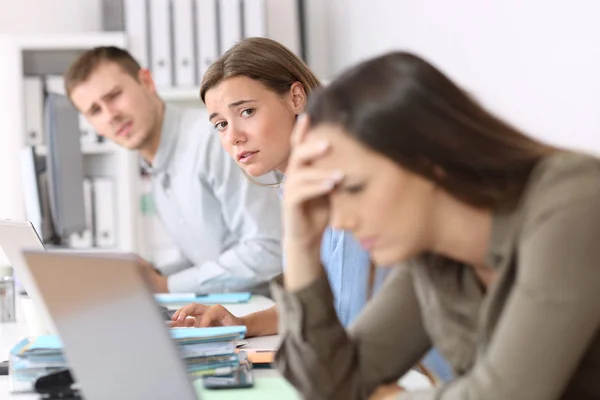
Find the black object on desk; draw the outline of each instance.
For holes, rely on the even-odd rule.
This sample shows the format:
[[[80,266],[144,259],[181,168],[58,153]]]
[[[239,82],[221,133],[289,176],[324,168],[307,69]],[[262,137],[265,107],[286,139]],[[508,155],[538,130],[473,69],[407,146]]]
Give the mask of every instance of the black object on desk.
[[[35,391],[41,395],[41,399],[48,400],[83,400],[78,390],[71,387],[74,383],[74,381],[68,369],[49,374],[38,378],[35,383]]]
[[[9,361],[4,361],[0,363],[0,376],[3,375],[9,375]]]

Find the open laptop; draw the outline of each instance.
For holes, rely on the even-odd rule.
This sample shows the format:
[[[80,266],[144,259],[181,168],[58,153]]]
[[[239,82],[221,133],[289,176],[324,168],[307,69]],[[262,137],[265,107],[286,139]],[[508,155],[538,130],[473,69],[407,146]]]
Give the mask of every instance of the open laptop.
[[[50,315],[39,295],[38,289],[30,274],[22,254],[22,249],[26,248],[44,251],[45,248],[33,225],[29,222],[24,221],[0,220],[0,246],[11,264],[18,279],[32,300],[46,328],[52,333],[56,332]]]
[[[135,255],[113,254],[72,253],[34,250],[24,250],[23,254],[32,277],[52,317],[65,348],[65,354],[71,370],[86,400],[130,400],[165,399],[198,400],[192,383],[178,354],[175,343],[171,339],[160,310],[153,298],[149,285],[144,279]]]
[[[22,249],[31,249],[44,251],[45,247],[35,228],[31,222],[26,221],[4,220],[0,220],[0,247],[4,252],[9,261],[12,266],[19,281],[33,302],[47,330],[52,334],[57,334],[52,318],[46,307],[45,303],[41,300],[37,286],[33,280],[23,257]],[[161,307],[164,319],[168,321],[176,310],[170,310],[166,307]],[[89,250],[82,250],[64,249],[60,251],[86,252]]]

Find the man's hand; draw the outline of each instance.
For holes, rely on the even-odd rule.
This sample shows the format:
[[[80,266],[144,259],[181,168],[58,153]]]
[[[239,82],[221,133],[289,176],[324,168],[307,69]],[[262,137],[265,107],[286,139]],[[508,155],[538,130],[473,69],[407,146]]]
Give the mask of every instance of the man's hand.
[[[152,290],[156,293],[167,293],[168,291],[167,277],[161,275],[157,269],[151,264],[147,261],[139,257],[138,260],[138,264],[141,268],[144,275],[147,281],[151,286]]]
[[[371,396],[368,400],[392,400],[396,399],[397,395],[405,391],[395,383],[391,383],[393,384],[380,385]]]
[[[227,326],[235,326],[244,325],[243,321],[240,318],[236,317],[221,305],[208,306],[196,303],[192,303],[185,306],[176,311],[173,315],[170,324],[171,327],[204,327]]]

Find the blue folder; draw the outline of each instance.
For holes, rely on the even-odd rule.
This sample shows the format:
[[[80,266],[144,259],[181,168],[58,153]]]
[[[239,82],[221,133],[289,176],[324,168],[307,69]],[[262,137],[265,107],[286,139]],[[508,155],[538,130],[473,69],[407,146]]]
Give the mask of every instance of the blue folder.
[[[206,342],[213,341],[220,341],[242,339],[246,333],[246,326],[230,326],[228,327],[217,327],[197,328],[193,327],[187,328],[171,328],[169,331],[172,339],[176,341]],[[22,351],[24,347],[26,352],[32,352],[44,350],[61,350],[63,345],[59,337],[55,335],[44,335],[34,339],[29,343],[24,341],[20,347],[16,345],[15,349]]]
[[[251,292],[237,292],[235,293],[203,294],[185,293],[180,294],[174,293],[154,294],[155,298],[159,303],[164,304],[198,303],[205,304],[232,304],[247,303],[251,297]]]
[[[59,337],[55,335],[42,335],[44,336],[39,336],[32,340],[28,345],[26,351],[45,350],[60,350],[64,347]]]
[[[170,329],[171,337],[175,340],[186,340],[190,339],[207,340],[224,337],[236,339],[240,339],[244,337],[246,333],[246,326],[228,326],[226,327],[218,327],[196,328],[193,327],[189,328],[174,328]]]

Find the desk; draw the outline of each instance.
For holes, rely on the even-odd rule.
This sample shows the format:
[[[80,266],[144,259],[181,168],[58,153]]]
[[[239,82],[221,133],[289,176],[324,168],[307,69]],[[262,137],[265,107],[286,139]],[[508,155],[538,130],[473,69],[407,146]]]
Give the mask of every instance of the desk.
[[[17,298],[16,305],[16,310],[17,322],[13,323],[4,323],[0,324],[0,361],[7,360],[10,349],[28,334],[27,328],[20,305],[20,299]],[[249,302],[245,304],[234,304],[224,306],[237,316],[242,316],[254,312],[269,308],[275,305],[273,301],[263,296],[253,296]],[[0,399],[19,400],[39,400],[37,394],[9,394],[9,376],[0,376]],[[249,343],[243,348],[277,348],[279,341],[279,335],[273,335],[264,337],[247,339]],[[270,376],[278,376],[277,370],[268,369],[254,370],[255,377]]]
[[[17,306],[16,310],[17,318],[17,323],[6,323],[0,324],[0,361],[7,359],[10,349],[23,338],[27,336],[27,329],[20,306],[20,302],[17,298]],[[242,316],[254,312],[269,308],[274,305],[274,301],[262,296],[253,296],[249,303],[245,304],[234,304],[224,306],[236,316]],[[409,390],[415,390],[427,388],[430,386],[428,382],[421,374],[414,371],[410,371],[400,380],[400,384]],[[9,380],[8,376],[0,376],[0,399],[17,400],[40,400],[36,394],[9,394]],[[280,339],[278,335],[267,336],[247,339],[248,343],[244,348],[252,349],[277,348]],[[254,377],[273,377],[279,375],[277,371],[273,369],[258,369],[253,371]]]

